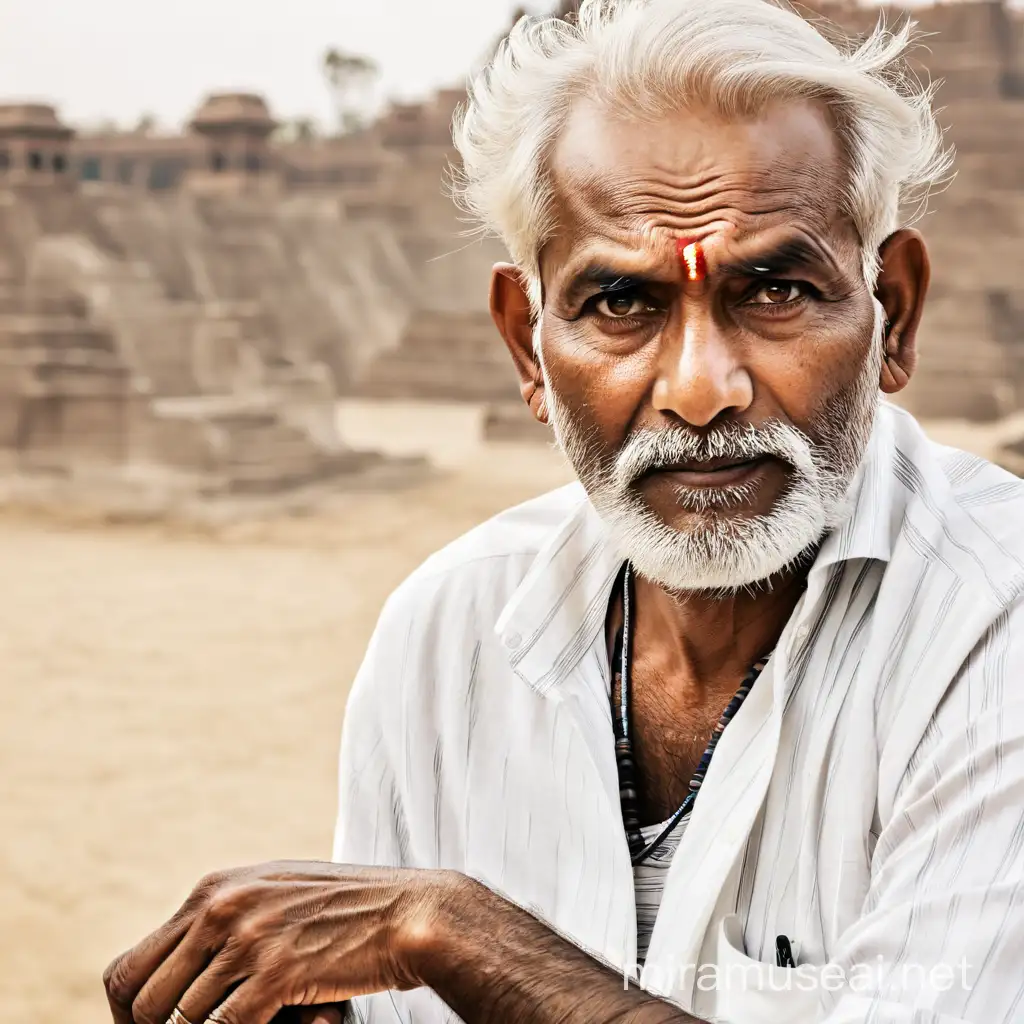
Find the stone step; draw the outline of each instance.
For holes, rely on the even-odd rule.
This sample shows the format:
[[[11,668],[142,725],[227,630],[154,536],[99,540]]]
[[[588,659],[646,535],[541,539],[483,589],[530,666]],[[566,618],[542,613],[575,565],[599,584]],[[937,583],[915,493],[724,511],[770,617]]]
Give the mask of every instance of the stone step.
[[[491,359],[476,353],[469,354],[443,353],[432,354],[424,353],[403,352],[385,354],[369,364],[364,371],[364,375],[386,375],[394,373],[429,373],[436,368],[438,372],[450,375],[467,375],[482,374],[499,377],[516,374],[515,367],[510,357]]]
[[[217,488],[219,492],[241,496],[274,494],[327,481],[346,475],[354,475],[382,462],[382,457],[375,453],[349,451],[333,455],[322,456],[299,466],[269,465],[257,468],[239,468],[228,466],[222,474],[222,479]]]
[[[518,395],[519,383],[511,362],[500,368],[489,365],[451,365],[441,361],[415,362],[411,361],[375,364],[357,386],[358,393],[381,398],[420,398],[482,401],[505,398],[513,399]]]
[[[468,362],[477,362],[495,365],[512,365],[508,350],[500,338],[496,336],[485,341],[474,339],[447,338],[429,342],[405,341],[400,347],[382,354],[382,359],[406,359],[439,361],[449,364]]]
[[[94,352],[113,352],[116,346],[113,337],[107,332],[99,328],[89,326],[69,318],[10,316],[0,316],[0,348],[19,349],[34,348],[58,351],[76,350]]]
[[[29,293],[22,285],[0,284],[0,315],[24,315],[50,317],[69,317],[80,321],[89,312],[85,301],[75,296]]]
[[[484,439],[490,441],[526,441],[553,444],[555,439],[552,429],[538,421],[523,401],[491,404],[485,411],[483,430]]]
[[[504,342],[496,329],[491,324],[490,327],[471,328],[464,326],[451,328],[442,326],[436,329],[426,330],[411,325],[402,341],[402,347],[416,349],[423,348],[442,349],[455,345],[481,349],[481,351],[504,350]]]
[[[417,358],[410,355],[400,358],[386,358],[370,365],[365,372],[366,377],[392,378],[412,375],[440,379],[456,377],[476,377],[480,376],[499,379],[514,379],[516,372],[511,359],[499,362],[487,360],[428,358]]]
[[[257,444],[247,443],[244,439],[232,438],[229,443],[226,458],[230,463],[241,466],[280,465],[299,464],[306,461],[319,459],[321,453],[308,438]]]
[[[9,349],[0,348],[0,365],[34,368],[42,367],[65,371],[69,373],[131,373],[130,369],[117,353],[101,350],[72,348],[61,350],[39,347]]]

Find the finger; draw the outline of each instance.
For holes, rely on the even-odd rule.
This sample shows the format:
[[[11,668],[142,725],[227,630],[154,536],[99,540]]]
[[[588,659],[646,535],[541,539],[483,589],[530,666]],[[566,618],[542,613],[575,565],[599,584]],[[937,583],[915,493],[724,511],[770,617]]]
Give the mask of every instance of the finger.
[[[232,992],[206,1019],[206,1024],[269,1024],[283,1005],[280,1001],[268,995],[264,986],[253,980],[248,980]],[[187,1018],[195,1024],[200,1024],[204,1018]]]
[[[239,956],[227,946],[219,951],[203,937],[203,930],[194,926],[172,952],[159,966],[138,994],[132,1006],[134,1024],[165,1024],[176,1006],[190,1022],[201,1022],[211,1010],[223,1001],[231,986],[241,978]]]
[[[184,903],[170,920],[130,950],[113,961],[104,972],[103,979],[109,1005],[115,1024],[133,1024],[131,1007],[135,999],[157,967],[176,947],[188,930],[195,915],[204,903],[209,892],[219,881],[219,875],[209,875],[200,881]]]
[[[114,1024],[133,1024],[132,1006],[137,996],[160,963],[176,948],[188,927],[187,920],[174,918],[135,947],[114,960],[104,971],[103,981]]]
[[[175,1003],[190,1024],[200,1024],[208,1019],[212,1019],[216,1008],[227,1002],[240,982],[246,978],[246,967],[240,952],[229,944],[216,955]],[[165,1017],[157,1023],[163,1024]]]

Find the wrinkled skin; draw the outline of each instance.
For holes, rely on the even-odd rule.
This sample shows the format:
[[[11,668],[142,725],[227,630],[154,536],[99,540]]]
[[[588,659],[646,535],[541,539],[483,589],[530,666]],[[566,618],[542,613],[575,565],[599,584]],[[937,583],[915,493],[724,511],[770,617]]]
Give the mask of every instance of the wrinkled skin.
[[[545,299],[541,327],[548,381],[568,415],[592,440],[592,458],[613,459],[632,430],[684,424],[701,429],[726,421],[757,425],[773,419],[796,426],[816,442],[815,418],[851,385],[869,355],[875,311],[862,271],[860,243],[852,222],[842,213],[843,157],[825,110],[806,102],[777,105],[755,121],[726,123],[706,113],[680,113],[654,128],[638,120],[614,119],[591,103],[579,105],[552,154],[559,227],[540,257]],[[904,388],[916,366],[916,336],[928,280],[927,254],[918,233],[904,229],[887,240],[876,293],[887,314],[886,361],[879,359],[879,386],[890,395]],[[519,369],[525,397],[540,420],[549,419],[544,377],[533,350],[533,327],[522,278],[516,267],[499,266],[494,277],[491,308]],[[647,502],[667,522],[682,529],[693,524],[677,507],[668,480],[645,482]],[[767,513],[787,483],[786,466],[768,465],[748,514]],[[706,281],[688,282],[676,252],[679,239],[700,239],[709,266]],[[599,284],[576,281],[587,268],[598,268],[601,279],[635,278],[640,285],[602,299]],[[772,261],[773,250],[792,242],[808,250],[801,259]],[[781,268],[766,274],[744,273],[742,263]]]
[[[339,1004],[355,996],[389,989],[406,990],[419,984],[407,967],[418,931],[428,926],[434,905],[430,898],[443,884],[459,885],[459,877],[442,872],[413,872],[323,864],[281,862],[214,874],[201,880],[175,917],[109,966],[103,978],[115,1024],[164,1024],[177,1006],[191,1024],[201,1024],[216,1008],[219,1024],[266,1024],[271,1020],[312,1024],[341,1024]],[[287,1007],[302,1007],[302,1011],[275,1013]]]

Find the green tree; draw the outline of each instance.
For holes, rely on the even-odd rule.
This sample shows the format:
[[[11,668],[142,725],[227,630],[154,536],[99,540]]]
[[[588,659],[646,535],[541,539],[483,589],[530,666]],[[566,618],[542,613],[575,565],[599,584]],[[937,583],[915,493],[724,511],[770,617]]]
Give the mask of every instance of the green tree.
[[[324,55],[322,67],[332,95],[339,131],[344,134],[357,130],[365,125],[371,110],[374,89],[379,76],[379,67],[370,59],[361,55],[348,53],[332,48]]]

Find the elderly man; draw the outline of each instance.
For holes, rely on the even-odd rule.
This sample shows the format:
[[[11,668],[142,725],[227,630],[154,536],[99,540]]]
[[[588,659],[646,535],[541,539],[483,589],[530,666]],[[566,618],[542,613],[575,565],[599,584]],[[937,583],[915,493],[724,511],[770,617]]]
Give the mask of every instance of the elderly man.
[[[792,12],[760,0],[586,0],[577,22],[523,21],[476,85],[456,134],[465,163],[460,193],[471,210],[505,238],[515,264],[496,266],[490,303],[536,417],[551,422],[580,482],[500,515],[431,558],[388,600],[350,699],[343,742],[335,864],[274,864],[206,878],[175,918],[107,971],[116,1021],[264,1024],[288,1006],[325,1022],[342,1013],[371,1024],[670,1022],[1022,1021],[1024,1013],[1024,705],[1014,688],[1024,665],[1024,486],[990,464],[929,442],[911,417],[878,400],[909,383],[930,270],[923,239],[898,221],[908,199],[938,180],[948,165],[927,100],[899,70],[907,35],[879,32],[857,47],[830,42]]]

